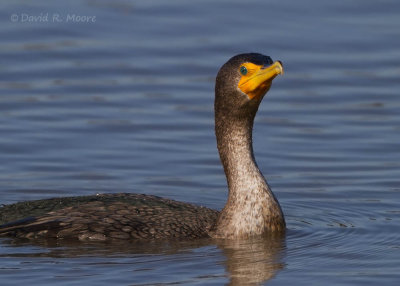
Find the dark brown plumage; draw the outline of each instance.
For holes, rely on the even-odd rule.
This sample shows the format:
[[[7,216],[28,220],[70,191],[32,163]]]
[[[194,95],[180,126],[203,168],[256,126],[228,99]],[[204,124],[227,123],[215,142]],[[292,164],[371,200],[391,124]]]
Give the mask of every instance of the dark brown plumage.
[[[5,206],[0,209],[0,223],[4,223],[0,229],[0,235],[22,238],[48,238],[71,239],[104,241],[115,239],[154,239],[166,237],[177,238],[194,238],[205,237],[218,216],[218,212],[211,209],[149,195],[133,194],[106,194],[100,195],[51,199],[23,202]],[[10,221],[14,222],[5,224]]]
[[[229,191],[228,201],[221,212],[207,208],[153,196],[134,194],[111,194],[53,199],[23,202],[5,206],[0,208],[0,236],[23,238],[47,238],[104,241],[119,239],[198,238],[202,237],[229,238],[245,238],[261,235],[267,232],[281,232],[285,230],[285,220],[279,204],[255,162],[252,145],[252,131],[254,119],[260,103],[277,75],[283,73],[281,62],[273,63],[270,57],[259,54],[252,53],[237,55],[222,66],[217,76],[215,92],[215,127],[218,149],[227,179]]]

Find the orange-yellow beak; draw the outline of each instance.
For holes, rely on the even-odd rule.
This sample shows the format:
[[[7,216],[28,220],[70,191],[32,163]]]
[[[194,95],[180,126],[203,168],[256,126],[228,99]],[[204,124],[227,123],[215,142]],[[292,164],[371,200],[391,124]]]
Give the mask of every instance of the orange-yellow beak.
[[[238,88],[248,96],[250,100],[256,97],[264,95],[268,90],[272,84],[272,80],[278,75],[283,73],[283,67],[280,61],[275,61],[271,66],[265,67],[261,65],[256,65],[252,63],[246,63],[242,65],[247,69],[247,74],[243,75],[239,81]]]

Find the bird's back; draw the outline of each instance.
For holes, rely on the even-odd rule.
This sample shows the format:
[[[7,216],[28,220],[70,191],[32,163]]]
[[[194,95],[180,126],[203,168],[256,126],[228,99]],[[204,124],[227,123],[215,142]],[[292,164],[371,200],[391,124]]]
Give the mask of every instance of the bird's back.
[[[208,208],[149,195],[135,194],[104,194],[102,195],[59,198],[23,202],[4,206],[0,208],[0,236],[5,236],[21,238],[48,238],[105,241],[115,239],[187,238],[208,237],[208,232],[215,223],[219,212]]]

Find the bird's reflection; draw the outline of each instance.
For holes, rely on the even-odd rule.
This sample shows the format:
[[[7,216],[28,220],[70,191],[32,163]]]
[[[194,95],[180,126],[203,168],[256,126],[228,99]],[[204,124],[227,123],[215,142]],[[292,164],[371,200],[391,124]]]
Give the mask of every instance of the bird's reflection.
[[[222,250],[226,258],[225,265],[230,277],[230,285],[257,285],[270,279],[275,276],[278,271],[283,268],[284,265],[282,261],[285,251],[285,240],[284,235],[280,235],[276,234],[265,237],[246,240],[222,240],[217,242],[218,247]]]
[[[19,250],[15,249],[15,253],[10,248],[8,253],[1,253],[0,257],[20,256],[37,257],[69,258],[91,256],[112,256],[110,257],[121,256],[125,257],[133,254],[179,255],[184,253],[188,254],[194,250],[203,247],[215,249],[215,244],[222,253],[222,264],[226,270],[226,275],[229,280],[229,285],[258,285],[274,277],[279,270],[284,266],[282,262],[285,251],[285,236],[276,234],[266,237],[243,240],[224,240],[202,239],[191,241],[137,241],[128,243],[127,241],[120,241],[120,243],[85,243],[70,241],[49,240],[33,241],[24,241],[13,239],[1,240],[0,243],[9,245],[17,248],[31,245],[40,246],[34,252],[31,248],[27,248],[28,252],[23,253]]]

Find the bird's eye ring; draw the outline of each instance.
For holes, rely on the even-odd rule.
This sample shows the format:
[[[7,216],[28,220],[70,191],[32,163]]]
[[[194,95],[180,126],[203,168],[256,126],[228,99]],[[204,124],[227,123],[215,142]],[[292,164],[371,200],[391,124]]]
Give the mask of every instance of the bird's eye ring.
[[[240,68],[240,72],[242,75],[246,75],[248,71],[246,67],[245,66],[241,66]]]

